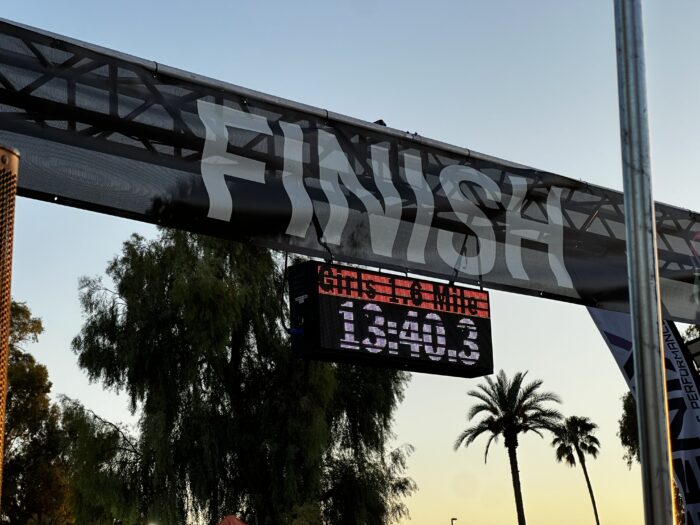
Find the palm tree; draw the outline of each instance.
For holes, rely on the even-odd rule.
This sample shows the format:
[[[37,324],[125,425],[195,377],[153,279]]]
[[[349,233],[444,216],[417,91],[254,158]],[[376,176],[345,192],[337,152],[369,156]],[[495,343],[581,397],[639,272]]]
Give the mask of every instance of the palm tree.
[[[564,461],[570,466],[575,467],[577,457],[584,474],[590,496],[597,525],[600,525],[597,508],[585,461],[586,453],[595,459],[599,452],[600,443],[593,433],[598,427],[590,419],[585,417],[571,416],[566,419],[556,432],[552,444],[556,450],[556,458],[559,462]]]
[[[470,409],[467,416],[468,422],[481,413],[485,415],[480,421],[464,430],[458,437],[454,445],[455,451],[462,445],[467,447],[482,434],[489,434],[484,457],[486,463],[490,444],[502,436],[508,452],[518,520],[519,525],[526,525],[517,459],[518,435],[531,431],[542,437],[541,430],[555,431],[562,418],[561,414],[556,410],[542,406],[547,402],[561,402],[555,393],[539,391],[543,381],[537,380],[522,386],[527,372],[519,372],[510,380],[502,369],[494,380],[490,377],[486,377],[486,384],[477,385],[478,390],[468,391],[468,395],[480,401]]]

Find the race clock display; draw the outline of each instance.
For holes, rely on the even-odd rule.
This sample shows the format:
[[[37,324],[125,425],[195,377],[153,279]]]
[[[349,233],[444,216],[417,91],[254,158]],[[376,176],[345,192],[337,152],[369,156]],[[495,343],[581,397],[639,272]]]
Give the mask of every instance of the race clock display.
[[[449,284],[313,261],[290,267],[289,278],[292,345],[294,352],[302,357],[464,377],[476,377],[492,373],[493,368],[489,300],[488,292]]]

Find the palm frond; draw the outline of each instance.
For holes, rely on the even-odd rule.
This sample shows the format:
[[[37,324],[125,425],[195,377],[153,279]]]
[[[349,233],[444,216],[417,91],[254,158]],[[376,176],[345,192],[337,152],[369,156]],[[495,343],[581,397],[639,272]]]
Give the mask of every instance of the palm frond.
[[[571,447],[566,444],[562,444],[556,448],[555,452],[556,456],[556,460],[559,462],[565,461],[568,465],[572,466],[576,466],[576,461],[574,453]]]
[[[502,371],[507,392],[505,402],[507,407],[514,407],[517,411],[517,407],[523,403],[521,403],[522,395],[522,383],[524,380],[527,372],[520,372],[516,373],[512,380],[508,382],[504,372]]]
[[[542,380],[536,380],[524,385],[528,372],[517,372],[510,380],[504,371],[500,370],[495,376],[486,377],[484,381],[466,394],[478,401],[468,411],[466,419],[477,422],[463,431],[458,437],[454,445],[455,450],[462,446],[468,446],[481,434],[488,433],[489,437],[486,444],[484,458],[486,462],[491,443],[498,441],[498,436],[504,436],[506,441],[517,447],[517,434],[525,432],[533,432],[543,437],[542,430],[554,431],[562,418],[561,413],[545,404],[561,402],[555,393],[540,391]]]
[[[523,387],[519,392],[519,400],[521,405],[527,400],[532,397],[535,393],[542,385],[542,380],[535,380]]]
[[[487,418],[475,425],[467,428],[459,435],[454,445],[454,449],[456,450],[463,445],[467,447],[478,437],[482,434],[489,431],[491,427],[489,418]]]
[[[461,447],[463,443],[467,438],[469,434],[469,429],[465,429],[465,430],[461,432],[455,441],[453,445],[454,450],[456,451]]]
[[[498,442],[498,435],[500,434],[492,434],[489,438],[486,445],[485,449],[484,458],[484,462],[486,465],[487,461],[487,458],[490,446],[492,442]]]
[[[566,458],[567,462],[572,466],[576,465],[574,450],[577,454],[581,453],[580,462],[584,461],[583,456],[586,455],[596,458],[599,453],[600,442],[592,433],[599,427],[586,417],[570,416],[564,422],[558,429],[554,438],[552,444],[556,449],[556,455],[559,462],[564,453],[562,449],[568,450]],[[571,455],[571,459],[567,458]]]
[[[472,406],[469,411],[467,415],[467,419],[470,420],[482,412],[486,412],[496,416],[498,415],[498,412],[493,410],[494,407],[489,404],[485,403],[479,403],[479,404]]]

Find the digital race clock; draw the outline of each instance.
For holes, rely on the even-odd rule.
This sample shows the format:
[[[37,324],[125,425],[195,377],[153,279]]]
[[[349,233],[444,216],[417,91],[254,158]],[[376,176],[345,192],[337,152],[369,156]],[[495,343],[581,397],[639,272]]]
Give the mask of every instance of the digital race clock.
[[[321,360],[356,363],[414,371],[464,377],[477,377],[492,373],[493,367],[489,301],[488,293],[477,289],[313,261],[290,267],[289,278],[292,348],[297,355]]]

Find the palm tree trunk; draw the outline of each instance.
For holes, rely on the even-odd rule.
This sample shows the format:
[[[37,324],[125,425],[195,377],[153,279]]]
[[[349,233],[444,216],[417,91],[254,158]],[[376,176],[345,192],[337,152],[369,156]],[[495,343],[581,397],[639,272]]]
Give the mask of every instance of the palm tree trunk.
[[[509,458],[515,499],[518,521],[518,525],[526,525],[522,495],[516,451],[516,446],[509,446],[507,447]]]
[[[597,525],[600,525],[600,523],[596,504],[592,488],[586,466],[584,458],[582,452],[577,449],[577,453],[585,478],[590,496]]]

